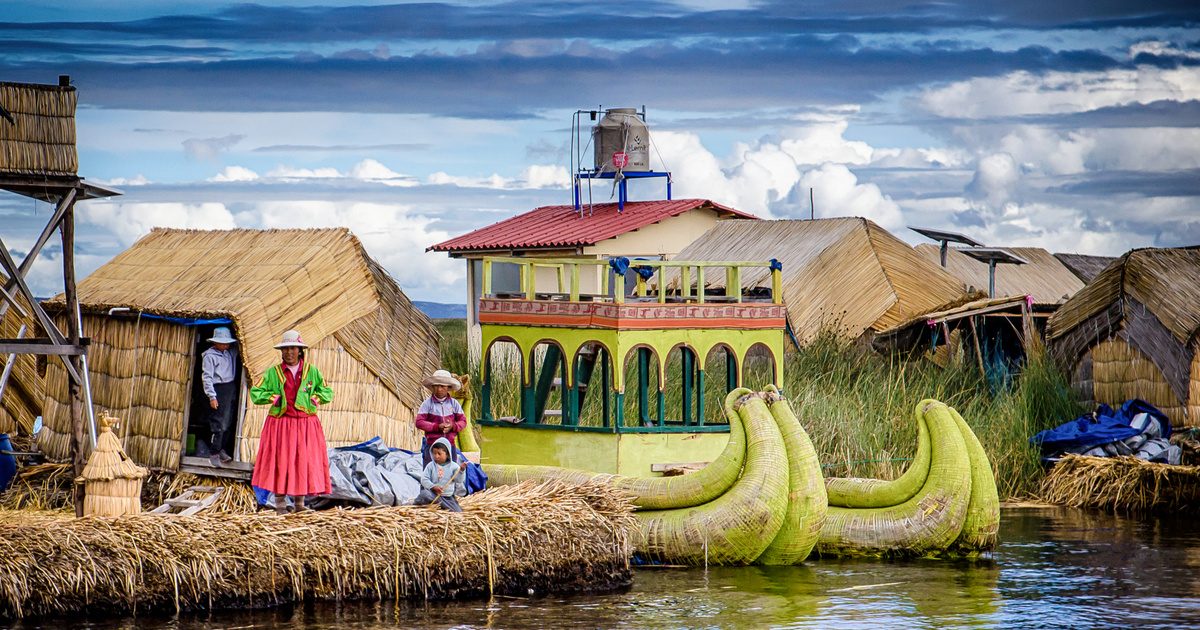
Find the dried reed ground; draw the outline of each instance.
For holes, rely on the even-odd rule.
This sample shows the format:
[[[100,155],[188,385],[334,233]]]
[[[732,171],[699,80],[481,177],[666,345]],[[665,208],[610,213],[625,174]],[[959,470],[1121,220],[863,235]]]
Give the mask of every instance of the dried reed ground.
[[[551,482],[498,488],[462,499],[463,514],[413,507],[337,510],[280,516],[266,513],[244,515],[222,514],[175,517],[146,514],[109,518],[74,519],[60,514],[8,512],[0,520],[0,619],[80,612],[127,612],[153,609],[182,610],[223,606],[263,606],[305,599],[426,599],[505,594],[519,595],[614,590],[630,585],[630,538],[634,525],[631,502],[625,494],[600,484],[577,486]]]

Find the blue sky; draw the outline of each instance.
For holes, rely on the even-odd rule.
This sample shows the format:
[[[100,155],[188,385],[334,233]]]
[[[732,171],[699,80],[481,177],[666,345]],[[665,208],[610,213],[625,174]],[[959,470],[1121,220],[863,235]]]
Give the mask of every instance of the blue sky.
[[[0,80],[51,82],[69,73],[81,96],[77,120],[81,175],[123,189],[123,197],[79,205],[80,273],[84,275],[157,225],[199,228],[349,226],[416,300],[465,301],[462,264],[423,250],[430,244],[542,204],[569,203],[568,166],[570,114],[578,108],[646,106],[659,164],[675,172],[674,196],[708,198],[768,218],[808,217],[811,187],[818,216],[866,216],[912,241],[905,224],[963,231],[990,245],[1041,246],[1056,251],[1117,255],[1132,247],[1200,244],[1200,7],[1193,2],[1040,1],[903,3],[878,1],[504,2],[434,3],[291,2],[9,1],[0,31]],[[50,210],[46,205],[7,195],[0,199],[0,236],[20,254]],[[35,289],[46,294],[59,288],[52,249],[33,273]],[[636,198],[661,196],[659,185],[638,184]]]

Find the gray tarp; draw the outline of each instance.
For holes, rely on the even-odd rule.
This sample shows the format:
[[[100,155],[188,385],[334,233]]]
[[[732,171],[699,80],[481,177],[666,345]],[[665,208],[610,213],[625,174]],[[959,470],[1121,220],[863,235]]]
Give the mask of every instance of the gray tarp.
[[[332,492],[319,498],[355,503],[366,506],[373,505],[410,505],[421,490],[419,480],[422,469],[421,453],[411,454],[401,451],[389,452],[380,456],[377,452],[351,451],[340,451],[332,448],[329,452]]]

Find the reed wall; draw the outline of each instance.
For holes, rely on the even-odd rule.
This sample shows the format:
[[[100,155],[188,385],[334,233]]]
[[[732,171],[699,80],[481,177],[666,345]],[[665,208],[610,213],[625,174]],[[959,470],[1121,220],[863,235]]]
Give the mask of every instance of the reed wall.
[[[121,420],[117,433],[127,454],[137,463],[155,469],[177,471],[181,455],[184,415],[188,400],[194,336],[194,329],[160,320],[119,318],[84,315],[83,331],[92,340],[88,356],[94,406],[97,414],[104,409]],[[65,460],[70,458],[70,413],[66,371],[56,357],[47,364],[44,428],[39,435],[39,447],[50,459]],[[65,321],[59,316],[59,325],[65,329]]]
[[[41,414],[44,395],[44,378],[37,368],[38,357],[31,355],[17,355],[14,361],[13,368],[0,402],[0,433],[18,434],[30,435],[36,417]],[[40,335],[40,327],[36,326],[31,319],[25,317],[11,307],[0,321],[0,338],[16,338],[22,325],[28,326],[24,337],[29,338]],[[5,355],[0,355],[0,371],[9,357]],[[18,297],[18,303],[28,310],[27,301]],[[0,284],[7,279],[0,273]]]
[[[75,120],[77,94],[74,88],[46,85],[0,82],[0,102],[13,116],[15,124],[0,119],[0,171],[6,174],[72,176],[78,171]]]
[[[1174,392],[1158,367],[1141,352],[1120,338],[1113,338],[1096,344],[1091,351],[1094,401],[1098,403],[1105,403],[1116,406],[1131,398],[1141,398],[1163,411],[1175,427],[1189,425],[1185,412],[1185,405]]]

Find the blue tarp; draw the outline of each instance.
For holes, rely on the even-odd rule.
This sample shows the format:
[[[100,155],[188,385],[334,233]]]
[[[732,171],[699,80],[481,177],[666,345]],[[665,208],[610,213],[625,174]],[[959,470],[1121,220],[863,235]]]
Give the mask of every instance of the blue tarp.
[[[148,319],[156,319],[186,326],[225,325],[232,324],[232,320],[228,318],[189,318],[183,317],[165,316],[148,313],[140,313],[139,316]]]
[[[1162,438],[1169,438],[1171,429],[1170,422],[1163,412],[1141,399],[1129,399],[1116,411],[1104,403],[1099,405],[1096,411],[1051,429],[1041,431],[1030,439],[1031,444],[1040,445],[1043,457],[1049,457],[1066,453],[1082,453],[1094,447],[1122,440],[1142,433],[1141,429],[1131,426],[1131,422],[1138,413],[1147,413],[1160,424]]]

